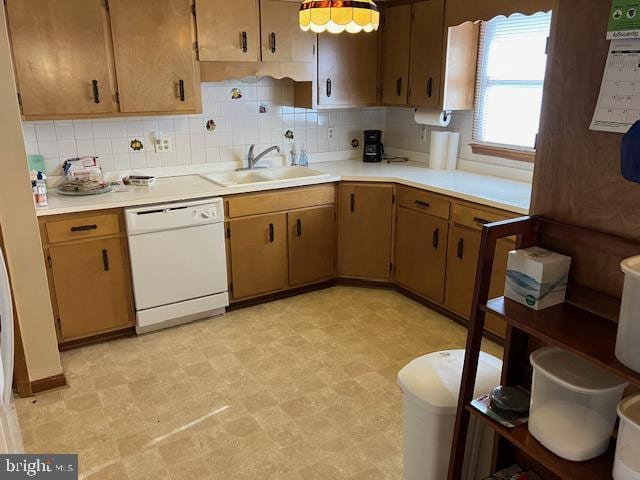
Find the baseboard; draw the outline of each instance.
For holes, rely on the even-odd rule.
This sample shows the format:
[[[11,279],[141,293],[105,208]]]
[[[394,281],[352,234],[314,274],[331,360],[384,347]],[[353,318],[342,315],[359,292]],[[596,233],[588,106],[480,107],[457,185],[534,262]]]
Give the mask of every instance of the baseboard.
[[[30,382],[31,390],[33,394],[39,393],[53,389],[63,387],[67,385],[65,374],[61,373],[54,376],[47,377],[42,379],[34,380]]]
[[[129,327],[100,334],[89,337],[63,342],[58,345],[59,351],[63,351],[78,347],[97,343],[122,337],[134,335],[135,333],[135,327]]]
[[[232,301],[227,308],[227,311],[231,311],[270,302],[276,300],[282,299],[331,287],[337,284],[337,279],[332,279],[330,280],[302,286],[291,289],[279,291],[259,296],[237,301]]]

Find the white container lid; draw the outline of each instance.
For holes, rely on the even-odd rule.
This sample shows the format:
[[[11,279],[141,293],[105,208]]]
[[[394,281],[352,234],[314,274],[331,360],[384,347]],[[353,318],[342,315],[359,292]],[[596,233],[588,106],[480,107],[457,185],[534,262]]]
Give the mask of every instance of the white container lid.
[[[554,382],[572,391],[587,394],[596,394],[619,388],[627,383],[618,377],[595,366],[588,361],[572,353],[557,347],[549,347],[534,351],[530,357],[531,364],[538,371]]]
[[[621,268],[624,273],[631,275],[637,279],[640,279],[640,255],[632,257],[626,259],[621,262]]]
[[[640,394],[628,397],[620,402],[617,408],[618,414],[620,418],[625,420],[633,424],[636,428],[640,429]]]
[[[464,361],[465,350],[461,349],[431,353],[414,359],[401,369],[398,375],[398,384],[404,393],[424,407],[427,411],[440,415],[455,414],[457,405]],[[500,383],[502,364],[501,360],[484,352],[480,352],[478,370],[474,394],[474,398],[487,394]]]

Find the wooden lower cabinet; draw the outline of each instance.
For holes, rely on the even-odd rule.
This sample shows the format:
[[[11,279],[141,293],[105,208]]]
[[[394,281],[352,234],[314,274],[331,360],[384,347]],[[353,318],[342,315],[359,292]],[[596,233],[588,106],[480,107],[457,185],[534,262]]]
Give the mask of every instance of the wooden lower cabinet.
[[[303,210],[288,212],[287,217],[289,244],[288,248],[289,258],[289,284],[293,286],[311,283],[331,278],[335,275],[336,249],[335,206],[330,205]]]
[[[229,222],[230,248],[231,253],[232,293],[234,299],[245,298],[283,289],[288,285],[287,262],[287,216],[285,212],[238,219]]]
[[[455,225],[452,229],[449,238],[448,254],[446,276],[445,306],[457,314],[468,319],[470,314],[475,283],[475,278],[480,246],[480,232]]]
[[[371,280],[389,280],[391,267],[392,224],[393,218],[394,186],[389,184],[376,184],[342,183],[339,189],[339,275],[345,277],[353,277]]]
[[[120,236],[53,245],[49,247],[49,260],[55,293],[55,301],[59,324],[60,341],[69,341],[125,328],[134,324],[133,303],[126,240]]]
[[[409,209],[400,207],[397,212],[395,252],[395,281],[402,286],[437,303],[444,302],[445,281],[444,283],[447,257],[447,239],[449,226],[447,221],[427,214],[419,213]]]

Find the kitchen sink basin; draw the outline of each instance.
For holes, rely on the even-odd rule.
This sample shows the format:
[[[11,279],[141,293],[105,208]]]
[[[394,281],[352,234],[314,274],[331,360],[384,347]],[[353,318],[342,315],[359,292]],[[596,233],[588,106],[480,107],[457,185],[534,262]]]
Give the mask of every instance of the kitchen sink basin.
[[[225,187],[292,181],[314,177],[328,176],[329,175],[306,167],[294,166],[281,168],[265,169],[245,170],[229,172],[215,172],[201,175],[202,177],[212,182]]]

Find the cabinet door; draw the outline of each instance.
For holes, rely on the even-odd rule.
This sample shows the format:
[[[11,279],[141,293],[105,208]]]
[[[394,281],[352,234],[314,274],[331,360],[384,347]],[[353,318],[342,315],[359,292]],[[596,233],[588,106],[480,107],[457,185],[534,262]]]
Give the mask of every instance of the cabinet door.
[[[479,231],[470,230],[458,226],[454,226],[449,237],[449,243],[446,276],[445,305],[451,310],[461,316],[468,319],[470,315],[475,283],[475,276],[479,254],[480,240],[481,235]]]
[[[196,0],[196,15],[198,38],[198,56],[200,61],[239,61],[254,62],[260,60],[260,16],[258,0],[236,0],[231,3],[221,0]]]
[[[359,184],[347,184],[340,184],[339,209],[339,272],[341,276],[377,280],[388,280],[390,272],[393,205],[393,185]]]
[[[229,223],[230,237],[231,262],[234,299],[248,297],[282,289],[287,286],[287,246],[286,213],[267,215],[236,220]]]
[[[377,100],[378,54],[378,36],[376,32],[355,34],[345,33],[338,34],[324,33],[318,35],[318,105],[358,105],[375,104]]]
[[[281,0],[261,0],[262,62],[314,62],[315,56],[316,33],[308,32],[303,32],[298,25],[299,3]]]
[[[199,101],[196,97],[199,86],[196,70],[191,5],[189,0],[137,0],[133,2],[126,0],[109,0],[110,15],[113,34],[114,52],[118,79],[120,104],[122,112],[180,112],[197,110]]]
[[[433,216],[416,212],[405,208],[398,208],[395,238],[395,278],[396,282],[412,291],[438,303],[442,303],[444,299],[445,275],[447,248],[448,222]]]
[[[391,105],[405,105],[407,101],[410,48],[412,5],[408,4],[399,6],[386,8],[384,12],[384,19],[382,37],[382,54],[383,70],[382,79],[383,103]]]
[[[443,55],[444,15],[444,0],[428,0],[413,4],[414,12],[411,30],[410,84],[409,105],[438,108],[439,101]]]
[[[305,210],[289,212],[287,218],[289,237],[289,284],[293,286],[331,278],[335,275],[336,242],[335,231],[335,209],[333,205],[329,205]]]
[[[113,238],[50,246],[50,251],[52,274],[60,321],[61,339],[65,341],[111,331],[133,325],[134,321],[132,292],[125,244],[123,239],[117,237]]]
[[[8,26],[11,38],[16,77],[24,115],[35,115],[88,114],[116,112],[113,66],[111,60],[111,42],[104,0],[69,0],[53,2],[49,0],[6,0]]]

